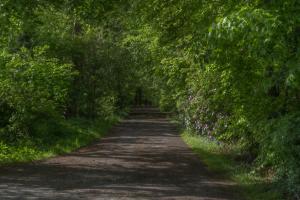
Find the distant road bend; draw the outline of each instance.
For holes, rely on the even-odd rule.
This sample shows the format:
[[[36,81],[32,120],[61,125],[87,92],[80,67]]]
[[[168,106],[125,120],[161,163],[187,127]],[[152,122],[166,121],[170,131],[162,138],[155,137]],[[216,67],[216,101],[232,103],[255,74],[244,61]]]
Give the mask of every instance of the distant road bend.
[[[146,199],[161,200],[228,200],[235,199],[233,193],[235,186],[232,182],[217,177],[206,169],[199,159],[186,145],[182,140],[174,124],[170,123],[164,114],[155,109],[135,109],[128,119],[124,120],[119,124],[115,126],[107,136],[87,147],[82,148],[72,153],[42,161],[14,166],[2,167],[0,171],[0,200],[12,199],[73,200],[81,199],[88,200],[129,200],[133,199],[140,200]]]

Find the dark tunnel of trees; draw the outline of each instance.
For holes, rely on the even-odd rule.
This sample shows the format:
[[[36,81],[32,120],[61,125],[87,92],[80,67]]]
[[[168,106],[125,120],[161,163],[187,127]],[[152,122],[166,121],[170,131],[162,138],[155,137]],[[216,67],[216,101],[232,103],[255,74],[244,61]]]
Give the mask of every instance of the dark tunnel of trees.
[[[298,0],[278,1],[257,0],[253,1],[161,0],[42,0],[38,1],[22,0],[1,0],[0,5],[0,151],[4,154],[10,146],[24,140],[34,141],[43,138],[59,137],[63,130],[57,127],[63,121],[75,118],[82,118],[92,120],[103,119],[108,120],[134,106],[156,106],[163,110],[175,112],[185,127],[199,134],[213,137],[222,142],[229,144],[238,144],[247,161],[256,169],[271,169],[284,191],[297,196],[300,191],[300,7]]]

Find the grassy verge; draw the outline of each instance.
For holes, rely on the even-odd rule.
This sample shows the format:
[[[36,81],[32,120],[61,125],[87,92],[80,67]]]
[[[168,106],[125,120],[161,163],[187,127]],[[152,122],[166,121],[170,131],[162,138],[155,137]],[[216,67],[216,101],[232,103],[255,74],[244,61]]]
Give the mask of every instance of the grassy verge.
[[[254,172],[252,168],[242,162],[235,161],[234,157],[235,158],[238,153],[238,148],[235,147],[223,146],[214,141],[209,140],[205,137],[193,134],[187,131],[182,133],[182,137],[184,140],[201,159],[207,166],[211,170],[217,173],[224,175],[228,178],[235,181],[238,185],[237,187],[241,192],[245,200],[279,200],[284,199],[280,194],[280,192],[276,191],[271,181],[267,178],[265,178]]]
[[[82,119],[75,119],[64,121],[58,122],[55,127],[45,127],[41,124],[41,131],[39,137],[25,138],[19,141],[12,144],[7,143],[3,141],[0,141],[0,165],[12,164],[26,162],[43,159],[55,156],[61,154],[70,152],[83,146],[87,145],[96,139],[100,138],[108,132],[112,125],[116,123],[119,119],[115,118],[114,119],[103,121],[93,121]],[[53,133],[49,134],[43,134],[42,129],[47,133],[49,128],[54,129]]]

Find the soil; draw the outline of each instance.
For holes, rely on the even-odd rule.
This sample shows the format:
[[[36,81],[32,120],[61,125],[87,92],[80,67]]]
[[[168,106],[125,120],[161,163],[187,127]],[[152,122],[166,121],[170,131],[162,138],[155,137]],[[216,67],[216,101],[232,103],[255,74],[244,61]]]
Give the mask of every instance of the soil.
[[[227,200],[236,199],[236,187],[234,183],[219,177],[208,170],[199,157],[194,154],[181,139],[175,125],[169,122],[164,113],[161,113],[155,109],[135,109],[129,117],[114,127],[106,137],[72,153],[42,161],[14,166],[1,167],[0,172],[0,199],[45,199],[54,200],[73,199],[126,200],[135,199],[139,200],[148,199],[157,200],[161,199],[192,200]]]

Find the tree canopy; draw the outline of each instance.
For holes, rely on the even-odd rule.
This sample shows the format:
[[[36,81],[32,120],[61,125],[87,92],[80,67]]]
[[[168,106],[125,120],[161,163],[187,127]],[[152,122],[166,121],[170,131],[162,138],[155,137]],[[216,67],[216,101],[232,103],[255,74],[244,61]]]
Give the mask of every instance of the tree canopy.
[[[12,142],[23,137],[39,137],[39,123],[46,123],[50,119],[62,120],[74,117],[94,118],[108,118],[133,104],[137,89],[141,88],[147,98],[162,109],[176,112],[184,126],[200,134],[215,138],[224,143],[240,145],[243,153],[256,169],[272,169],[285,188],[293,195],[300,193],[300,4],[298,0],[278,1],[256,0],[251,1],[165,0],[40,0],[36,1],[24,0],[1,0],[0,8],[0,140]]]

